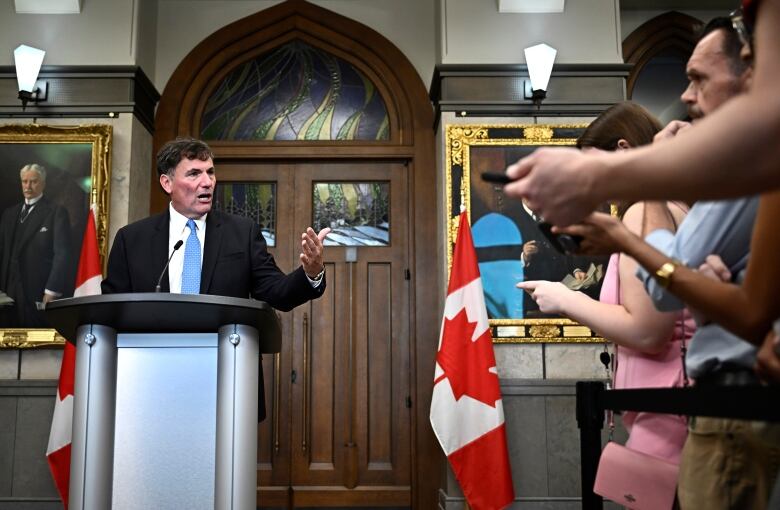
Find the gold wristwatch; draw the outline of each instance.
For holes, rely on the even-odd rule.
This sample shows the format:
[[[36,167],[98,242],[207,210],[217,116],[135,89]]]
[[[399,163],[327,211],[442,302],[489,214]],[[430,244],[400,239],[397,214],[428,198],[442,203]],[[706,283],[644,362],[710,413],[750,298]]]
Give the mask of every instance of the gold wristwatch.
[[[654,277],[661,287],[666,288],[670,286],[672,279],[674,273],[679,262],[675,261],[667,262],[661,265],[659,269],[655,273]]]

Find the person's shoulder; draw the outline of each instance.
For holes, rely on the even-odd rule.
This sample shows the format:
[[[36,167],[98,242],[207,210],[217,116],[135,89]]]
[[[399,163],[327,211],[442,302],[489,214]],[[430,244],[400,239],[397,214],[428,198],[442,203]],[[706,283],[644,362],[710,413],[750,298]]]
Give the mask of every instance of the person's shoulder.
[[[69,215],[67,208],[63,204],[54,201],[48,198],[44,195],[40,201],[41,206],[45,208],[57,216],[63,216],[68,217]]]
[[[627,208],[621,221],[632,231],[641,227],[645,214],[645,202],[636,202]]]
[[[60,204],[50,199],[49,199],[47,195],[42,195],[36,204],[34,204],[34,207],[40,207],[44,209],[58,210],[64,207],[60,205]]]
[[[155,214],[128,224],[120,228],[118,232],[127,233],[132,233],[145,232],[163,226],[168,214],[167,212]]]
[[[18,213],[22,208],[22,206],[23,202],[19,202],[17,203],[7,207],[2,210],[2,216],[10,215],[13,214],[18,214]]]
[[[233,214],[227,213],[220,211],[214,210],[209,213],[207,222],[219,223],[223,225],[234,226],[237,228],[247,229],[251,229],[254,223],[251,219]]]

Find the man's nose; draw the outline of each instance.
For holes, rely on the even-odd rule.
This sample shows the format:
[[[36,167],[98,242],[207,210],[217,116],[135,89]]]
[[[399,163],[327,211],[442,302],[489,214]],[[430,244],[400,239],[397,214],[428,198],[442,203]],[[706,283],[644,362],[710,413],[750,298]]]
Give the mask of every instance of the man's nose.
[[[696,96],[696,92],[692,83],[689,83],[688,87],[685,90],[681,95],[680,98],[683,103],[690,104],[695,102]]]

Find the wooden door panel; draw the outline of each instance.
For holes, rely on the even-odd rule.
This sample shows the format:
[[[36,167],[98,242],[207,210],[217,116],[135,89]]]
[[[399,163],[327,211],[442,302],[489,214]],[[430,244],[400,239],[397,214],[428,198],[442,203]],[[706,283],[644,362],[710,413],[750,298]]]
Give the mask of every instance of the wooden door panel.
[[[321,484],[334,483],[338,458],[336,431],[338,423],[337,412],[339,391],[335,383],[342,368],[338,355],[338,339],[342,334],[343,322],[336,317],[342,292],[337,264],[326,262],[327,287],[323,296],[295,311],[299,321],[304,313],[308,316],[308,330],[295,335],[295,350],[296,366],[300,366],[302,376],[293,387],[292,398],[294,405],[292,416],[293,459],[292,484],[305,483]]]
[[[391,231],[391,250],[377,248],[365,249],[361,257],[358,293],[366,304],[364,311],[356,317],[357,327],[362,333],[357,359],[364,377],[359,376],[358,399],[360,410],[358,414],[358,433],[364,447],[360,451],[360,483],[370,485],[409,485],[411,478],[410,432],[411,410],[407,405],[407,399],[410,395],[410,381],[408,311],[408,282],[405,275],[408,268],[406,242],[407,229],[404,215],[393,211],[405,211],[404,201],[407,196],[403,177],[405,169],[399,165],[395,170],[391,184],[391,216],[400,227]]]
[[[383,181],[390,183],[390,247],[357,247],[357,262],[345,262],[346,247],[326,246],[326,259],[335,266],[332,272],[328,267],[328,289],[325,296],[311,305],[314,321],[324,321],[315,328],[312,321],[311,342],[327,344],[321,356],[312,356],[312,397],[309,404],[311,420],[311,452],[307,455],[293,456],[293,488],[317,486],[371,491],[367,487],[406,487],[399,492],[404,493],[410,484],[410,411],[405,405],[409,392],[409,340],[404,307],[408,305],[408,291],[405,273],[408,258],[406,191],[406,166],[398,164],[374,162],[370,163],[335,163],[323,165],[301,165],[296,171],[296,194],[311,197],[314,183]],[[296,219],[312,222],[312,202],[310,198],[296,207]],[[324,402],[332,395],[330,414],[324,409],[317,410],[316,392],[325,395]],[[302,363],[303,351],[296,346],[293,354],[295,366]]]
[[[292,348],[291,335],[293,328],[293,313],[279,313],[283,338],[281,352],[276,355],[264,355],[262,362],[266,415],[266,419],[258,425],[258,486],[278,487],[272,490],[274,498],[280,497],[279,487],[288,488],[290,483],[290,397]],[[286,164],[262,163],[221,163],[217,170],[217,186],[230,182],[272,182],[276,184],[276,210],[275,214],[276,246],[269,246],[268,250],[273,256],[278,266],[284,271],[289,272],[298,266],[297,253],[293,253],[295,241],[301,233],[292,234],[294,226],[293,221],[294,201],[290,199],[294,194],[291,166]]]
[[[392,422],[394,418],[392,402],[399,395],[393,395],[395,388],[392,366],[393,362],[392,351],[392,294],[391,263],[369,263],[366,268],[366,308],[365,327],[366,356],[365,363],[359,363],[365,371],[365,376],[357,379],[365,381],[366,407],[366,461],[368,470],[385,470],[392,469]]]
[[[276,503],[287,501],[293,506],[320,506],[324,501],[339,500],[344,507],[370,503],[406,505],[411,501],[411,409],[406,406],[410,395],[409,290],[405,275],[408,268],[408,168],[401,164],[376,161],[314,163],[310,164],[236,163],[220,165],[218,181],[271,181],[276,183],[276,246],[268,248],[281,268],[288,272],[299,265],[300,233],[313,222],[313,185],[317,182],[388,182],[390,186],[390,246],[357,248],[357,262],[346,262],[346,247],[327,246],[325,252],[327,286],[323,297],[281,315],[283,341],[280,355],[263,358],[267,419],[258,426],[258,492]]]

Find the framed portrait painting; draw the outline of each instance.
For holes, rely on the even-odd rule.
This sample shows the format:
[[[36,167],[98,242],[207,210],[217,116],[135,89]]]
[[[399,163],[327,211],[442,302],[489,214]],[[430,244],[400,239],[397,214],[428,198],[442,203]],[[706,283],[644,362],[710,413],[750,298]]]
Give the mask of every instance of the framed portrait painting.
[[[529,294],[515,286],[521,281],[542,280],[561,282],[571,289],[598,299],[608,257],[587,257],[563,253],[552,246],[540,227],[541,219],[521,201],[504,196],[502,185],[483,181],[480,176],[486,172],[503,172],[506,167],[542,146],[574,145],[587,125],[451,125],[446,127],[446,188],[448,213],[448,268],[451,268],[453,246],[457,235],[458,217],[462,205],[468,213],[483,285],[492,335],[495,342],[518,343],[563,342],[603,342],[590,329],[564,317],[542,313]],[[609,213],[609,205],[602,209]]]
[[[33,124],[0,126],[0,277],[0,347],[19,348],[61,344],[65,340],[51,329],[42,310],[45,302],[52,299],[72,296],[83,235],[90,207],[96,206],[96,225],[101,263],[106,259],[111,146],[111,125],[51,126]]]

